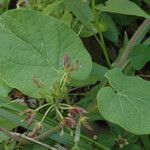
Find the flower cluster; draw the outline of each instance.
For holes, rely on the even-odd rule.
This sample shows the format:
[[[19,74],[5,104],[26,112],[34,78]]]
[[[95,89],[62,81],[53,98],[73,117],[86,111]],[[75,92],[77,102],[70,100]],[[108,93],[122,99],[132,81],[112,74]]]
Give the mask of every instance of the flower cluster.
[[[84,118],[86,117],[84,117],[87,112],[82,108],[78,107],[74,107],[70,109],[68,114],[67,117],[64,117],[61,122],[60,125],[60,126],[62,130],[62,134],[63,132],[64,127],[67,127],[68,129],[72,129],[70,128],[74,126],[77,124],[78,119],[82,117]]]

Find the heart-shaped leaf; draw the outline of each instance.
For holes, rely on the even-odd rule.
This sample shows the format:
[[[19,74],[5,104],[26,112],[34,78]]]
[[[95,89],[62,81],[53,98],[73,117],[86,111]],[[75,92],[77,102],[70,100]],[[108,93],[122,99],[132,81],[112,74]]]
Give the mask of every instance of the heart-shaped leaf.
[[[119,125],[125,129],[136,134],[149,134],[150,132],[150,82],[146,81],[139,77],[129,77],[123,74],[122,73],[119,69],[114,69],[107,72],[106,75],[109,81],[110,87],[105,87],[101,89],[98,93],[97,100],[98,98],[98,107],[101,114],[105,119],[113,123],[115,123]]]
[[[0,17],[0,70],[2,78],[9,86],[17,88],[26,94],[31,95],[29,96],[39,97],[39,92],[37,87],[33,82],[33,78],[35,78],[43,83],[47,92],[50,92],[51,84],[56,80],[60,80],[64,73],[64,55],[67,53],[69,57],[69,60],[72,65],[77,63],[80,68],[72,72],[71,77],[73,79],[78,79],[82,80],[87,78],[91,70],[92,66],[92,62],[90,56],[83,46],[82,42],[72,30],[66,25],[62,22],[54,18],[49,16],[45,16],[37,12],[29,10],[13,10],[5,13]]]

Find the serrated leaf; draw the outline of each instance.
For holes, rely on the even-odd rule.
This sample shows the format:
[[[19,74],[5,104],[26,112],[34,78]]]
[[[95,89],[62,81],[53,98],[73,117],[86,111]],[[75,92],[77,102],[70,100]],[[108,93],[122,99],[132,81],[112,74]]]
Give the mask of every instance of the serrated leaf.
[[[136,70],[138,70],[142,69],[147,62],[150,61],[150,47],[142,44],[138,44],[140,45],[135,46],[133,49],[132,53],[130,55],[130,59],[133,66]]]
[[[118,69],[115,69],[111,70],[106,73],[106,77],[108,78],[110,86],[102,88],[98,93],[97,97],[98,101],[98,105],[99,111],[103,117],[107,120],[111,122],[119,125],[126,130],[136,134],[149,134],[150,132],[150,125],[149,127],[150,121],[150,91],[150,82],[146,81],[139,77],[129,77],[125,75]]]
[[[20,90],[26,94],[35,97],[39,97],[39,88],[34,84],[32,79],[34,77],[41,81],[44,85],[47,92],[49,92],[52,84],[55,80],[60,80],[60,79],[64,73],[64,65],[63,67],[64,59],[64,54],[67,53],[72,64],[75,64],[78,60],[79,68],[78,70],[72,72],[71,77],[73,79],[78,79],[82,80],[87,78],[91,70],[92,66],[91,57],[85,49],[81,41],[73,31],[66,25],[62,22],[52,17],[46,16],[34,11],[28,10],[11,10],[3,14],[0,18],[0,70],[2,78],[9,86],[14,87]]]
[[[105,6],[101,5],[97,6],[97,9],[103,12],[118,13],[128,15],[138,16],[146,18],[149,18],[150,16],[147,14],[136,4],[135,3],[128,0],[109,0],[104,4],[106,4]]]

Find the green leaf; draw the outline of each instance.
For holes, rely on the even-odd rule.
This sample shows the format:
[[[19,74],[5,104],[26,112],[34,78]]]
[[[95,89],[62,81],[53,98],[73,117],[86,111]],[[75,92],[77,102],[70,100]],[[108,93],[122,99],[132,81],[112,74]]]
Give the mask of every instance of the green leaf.
[[[108,78],[110,86],[102,88],[98,93],[97,97],[98,101],[98,105],[99,111],[103,117],[107,120],[111,122],[119,125],[126,130],[136,134],[149,134],[150,132],[150,125],[149,127],[150,121],[150,116],[149,118],[150,112],[150,82],[146,81],[139,77],[129,77],[123,74],[122,73],[119,69],[112,69],[106,73],[106,77]]]
[[[103,33],[104,37],[109,40],[115,43],[116,45],[118,41],[119,32],[115,23],[111,16],[107,13],[101,13],[99,17],[99,21],[98,23],[99,27]],[[95,27],[93,22],[93,25],[91,22],[90,27],[91,28],[85,28],[84,26],[80,34],[81,37],[89,37],[99,32],[97,30]],[[77,33],[80,30],[81,26],[81,24],[77,24],[76,27],[75,31],[76,30]]]
[[[7,97],[9,92],[10,92],[11,88],[3,81],[1,77],[0,78],[0,96],[5,97]]]
[[[93,21],[94,19],[93,13],[91,9],[86,3],[81,0],[64,0],[66,6],[69,10],[73,12],[73,13],[85,26],[89,26],[89,23]]]
[[[73,20],[73,15],[67,10],[66,9],[62,17],[61,16],[61,20],[65,23],[70,27],[71,26],[72,18]]]
[[[17,125],[12,122],[8,122],[8,120],[4,118],[0,117],[0,127],[3,128],[7,129],[11,129],[15,127],[17,127],[15,126]]]
[[[89,106],[90,109],[94,109],[90,107],[92,106],[90,105],[88,105],[96,100],[96,97],[100,87],[98,85],[94,87],[85,95],[85,97],[80,100],[77,104],[79,106],[87,110]]]
[[[111,148],[115,143],[116,141],[114,140],[116,140],[114,136],[110,133],[108,132],[109,133],[105,132],[107,133],[103,132],[105,133],[100,133],[100,135],[98,137],[98,141],[101,141],[99,142],[104,143],[102,144],[110,148],[111,150]]]
[[[70,150],[79,150],[81,149],[77,146],[72,146],[74,147]]]
[[[113,19],[114,19],[118,26],[119,25],[122,29],[123,26],[127,26],[135,22],[138,18],[137,16],[132,16],[121,14],[114,13],[112,14],[111,15]]]
[[[18,115],[18,114],[28,108],[24,106],[16,103],[14,103],[9,105],[8,105],[2,108],[0,108],[0,117],[7,119],[10,122],[14,122],[12,123],[19,125],[17,126],[21,126],[25,128],[29,128],[27,122],[22,122],[20,121],[27,117],[26,115],[22,116]],[[68,146],[73,146],[74,144],[74,137],[70,135],[70,133],[69,131],[65,129],[64,131],[64,135],[62,136],[60,136],[60,131],[57,132],[53,134],[49,135],[49,138],[55,141],[63,144]],[[80,139],[79,146],[82,150],[91,150],[92,148],[93,140],[89,138],[82,135],[81,135]],[[46,132],[49,129],[51,129],[59,125],[55,122],[51,119],[52,118],[46,117],[42,124],[43,126],[43,130],[40,131],[40,133]],[[30,130],[32,130],[36,123],[42,120],[42,116],[39,112],[38,114],[37,112],[35,120],[33,124],[30,128]],[[0,98],[0,105],[2,105],[9,102],[11,102],[1,97]],[[100,147],[104,147],[106,150],[110,150],[108,149],[100,144],[100,143],[95,142],[95,147],[96,147],[100,149],[102,148]]]
[[[118,138],[119,136],[119,135],[127,140],[129,144],[130,143],[131,144],[132,143],[136,143],[139,137],[139,136],[132,133],[128,132],[119,126],[115,124],[109,123],[109,125],[111,132],[112,136]]]
[[[42,14],[46,15],[49,16],[47,15],[52,15],[57,9],[57,3],[55,2],[50,4],[49,4],[43,9]]]
[[[6,119],[2,117],[0,117],[0,128],[2,128],[10,130],[16,127],[16,124],[12,123],[14,122],[9,121]],[[0,143],[5,140],[7,140],[11,138],[9,137],[4,133],[0,131]]]
[[[144,2],[148,4],[149,6],[150,4],[150,0],[144,0]]]
[[[136,70],[138,70],[142,69],[147,62],[150,61],[150,47],[142,44],[138,44],[140,45],[135,46],[133,49],[132,53],[130,55],[130,59],[133,66]]]
[[[49,92],[54,81],[61,79],[64,73],[64,56],[67,52],[70,61],[72,65],[75,65],[78,60],[79,69],[72,71],[71,76],[72,79],[78,79],[83,80],[87,78],[90,73],[92,66],[92,62],[90,56],[84,47],[81,41],[77,36],[67,25],[60,21],[52,17],[46,16],[34,11],[28,10],[11,10],[3,14],[0,18],[0,70],[2,79],[6,82],[9,86],[14,87],[20,90],[26,94],[35,97],[40,97],[39,93],[39,89],[33,82],[33,77],[40,81],[44,84],[46,90]]]
[[[145,45],[150,46],[150,37],[146,39],[143,43]]]
[[[127,145],[121,150],[130,150],[128,149],[135,150],[144,150],[141,145],[131,144]]]
[[[23,150],[30,150],[28,149],[33,150],[46,150],[48,149],[38,144],[32,143],[33,144],[28,144],[24,145]]]
[[[99,90],[100,86],[98,85],[94,87],[85,95],[85,97],[80,100],[77,104],[77,106],[84,108],[88,113],[89,114],[87,114],[90,121],[104,120],[104,118],[99,114],[96,101],[97,94]]]
[[[97,9],[103,12],[118,13],[128,15],[138,16],[140,17],[149,18],[150,16],[143,11],[138,5],[128,0],[108,0],[105,4],[107,5],[105,6],[101,5],[97,6]]]
[[[108,70],[109,69],[105,67],[96,63],[93,63],[93,66],[91,72],[89,76],[86,80],[81,80],[83,81],[79,80],[71,80],[70,84],[69,85],[77,87],[85,86],[89,85],[94,84],[98,81],[101,81],[105,78],[104,75]]]
[[[142,32],[140,32],[136,39],[136,40],[134,45],[136,46],[136,45],[140,44],[140,43],[143,39],[147,32],[149,32],[150,28],[150,21],[148,21],[148,22],[144,27],[142,30]]]
[[[104,21],[108,28],[107,28],[106,32],[103,32],[104,37],[113,42],[116,44],[118,43],[118,40],[119,32],[115,23],[110,15],[105,13],[103,13],[100,15],[100,19]]]

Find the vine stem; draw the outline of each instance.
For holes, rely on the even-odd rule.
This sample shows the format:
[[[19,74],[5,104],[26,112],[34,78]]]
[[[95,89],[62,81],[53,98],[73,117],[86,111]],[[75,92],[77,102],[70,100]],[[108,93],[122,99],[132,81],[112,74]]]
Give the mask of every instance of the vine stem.
[[[129,55],[131,52],[136,42],[140,35],[140,33],[142,33],[145,29],[146,27],[150,25],[150,18],[148,19],[146,19],[136,31],[130,40],[127,46],[126,47],[124,52],[117,65],[117,67],[122,68],[123,68],[123,67],[127,60]]]
[[[102,32],[100,28],[99,29],[97,14],[95,8],[95,0],[90,1],[92,2],[92,7],[95,18],[95,20],[96,28],[97,28],[100,40],[101,41],[98,40],[99,43],[101,47],[105,58],[107,63],[108,67],[111,68],[111,64],[108,54],[106,46],[104,40]]]

